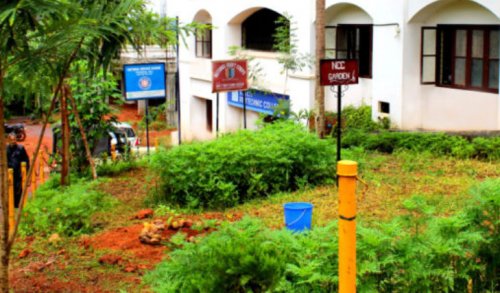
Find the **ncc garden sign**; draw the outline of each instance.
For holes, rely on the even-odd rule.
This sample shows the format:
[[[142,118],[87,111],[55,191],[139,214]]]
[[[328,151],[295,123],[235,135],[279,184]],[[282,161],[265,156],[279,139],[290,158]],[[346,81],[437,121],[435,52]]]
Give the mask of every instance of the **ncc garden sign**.
[[[337,119],[337,161],[341,161],[341,111],[342,107],[341,103],[342,91],[342,85],[356,84],[358,83],[359,69],[357,60],[347,59],[325,59],[320,61],[320,86],[331,86],[333,91],[335,91],[334,86],[337,86],[337,99],[338,97],[337,110],[338,114]]]

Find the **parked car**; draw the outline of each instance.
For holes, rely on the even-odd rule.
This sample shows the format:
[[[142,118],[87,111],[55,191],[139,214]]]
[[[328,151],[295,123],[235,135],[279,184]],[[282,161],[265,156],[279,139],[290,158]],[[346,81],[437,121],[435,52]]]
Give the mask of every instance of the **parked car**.
[[[125,131],[119,128],[114,127],[100,138],[94,146],[94,148],[91,152],[93,157],[100,157],[102,153],[107,153],[108,156],[111,155],[112,146],[114,146],[118,154],[119,155],[124,153],[130,151],[130,147],[128,143],[128,138]],[[60,132],[61,125],[58,123],[52,127],[53,135],[53,144],[52,149],[53,153],[60,153],[61,143],[61,130]]]
[[[116,128],[121,130],[125,132],[130,147],[138,146],[140,143],[139,137],[136,134],[134,130],[130,124],[122,122],[113,122],[112,125]]]

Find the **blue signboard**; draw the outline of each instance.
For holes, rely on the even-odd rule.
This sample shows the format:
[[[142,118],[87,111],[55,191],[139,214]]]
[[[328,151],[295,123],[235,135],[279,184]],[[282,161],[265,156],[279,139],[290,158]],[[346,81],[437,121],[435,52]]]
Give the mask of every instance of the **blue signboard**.
[[[125,64],[123,69],[124,75],[125,100],[140,100],[145,99],[166,98],[165,68],[165,63],[151,63],[149,64]]]
[[[274,111],[274,108],[278,106],[278,101],[281,99],[285,100],[289,100],[289,96],[275,93],[266,92],[255,90],[250,90],[246,92],[246,108],[253,111],[267,114],[272,115]],[[227,96],[229,105],[241,108],[243,108],[243,92],[240,91],[236,93],[234,92],[228,92]]]

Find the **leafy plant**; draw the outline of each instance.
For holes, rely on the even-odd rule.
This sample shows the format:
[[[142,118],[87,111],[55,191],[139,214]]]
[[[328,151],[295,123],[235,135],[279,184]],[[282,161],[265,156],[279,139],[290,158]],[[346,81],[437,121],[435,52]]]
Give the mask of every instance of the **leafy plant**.
[[[319,139],[305,130],[302,126],[286,121],[267,126],[257,131],[241,131],[223,136],[216,141],[183,145],[171,150],[161,150],[153,156],[151,162],[153,168],[159,176],[160,183],[159,188],[153,198],[157,203],[166,202],[194,208],[202,207],[217,208],[229,207],[253,198],[269,196],[280,191],[296,190],[299,186],[332,183],[334,176],[334,148],[330,143]]]
[[[28,204],[24,210],[25,215],[24,220],[20,226],[20,232],[24,235],[30,235],[37,234],[48,235],[55,233],[66,236],[72,236],[93,232],[92,220],[93,213],[108,208],[112,206],[112,201],[102,193],[96,190],[97,182],[90,182],[82,180],[75,182],[70,187],[62,188],[61,187],[55,188],[56,180],[51,180],[48,184],[44,184],[37,190],[35,199]]]
[[[289,253],[283,245],[287,243],[288,238],[292,237],[291,233],[278,233],[264,228],[259,222],[247,218],[234,225],[224,224],[219,231],[213,233],[202,239],[198,244],[184,243],[183,248],[173,251],[170,255],[170,260],[162,263],[144,277],[144,281],[152,286],[154,292],[249,292],[265,292],[273,289],[284,274],[285,266]]]
[[[474,199],[464,210],[447,217],[435,217],[431,202],[418,195],[404,203],[408,213],[385,223],[371,223],[369,227],[360,222],[357,226],[357,287],[360,292],[460,292],[497,292],[500,288],[498,264],[500,241],[500,179],[486,181],[471,189]],[[246,218],[235,224],[224,223],[220,230],[202,239],[198,244],[186,243],[182,248],[171,253],[170,260],[163,262],[152,272],[146,275],[144,280],[157,292],[198,291],[241,292],[245,291],[260,292],[266,291],[281,292],[334,292],[338,290],[338,227],[336,221],[324,227],[316,227],[307,233],[293,234],[286,230],[269,230],[259,221]]]

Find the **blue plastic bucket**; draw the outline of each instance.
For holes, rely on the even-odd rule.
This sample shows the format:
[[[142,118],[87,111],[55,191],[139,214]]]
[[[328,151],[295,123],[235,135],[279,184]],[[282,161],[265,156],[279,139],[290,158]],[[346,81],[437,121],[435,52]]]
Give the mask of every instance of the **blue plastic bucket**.
[[[285,222],[287,229],[297,232],[300,232],[306,230],[310,230],[311,228],[312,214],[313,204],[305,202],[293,202],[289,203],[284,203],[284,212]]]

